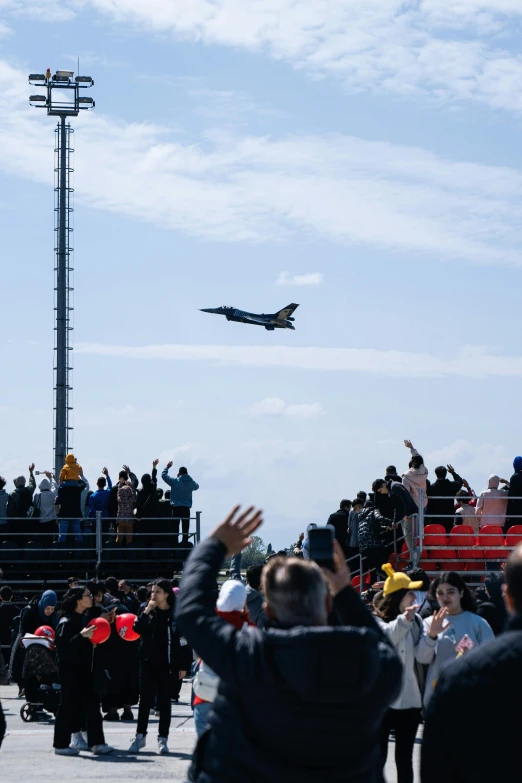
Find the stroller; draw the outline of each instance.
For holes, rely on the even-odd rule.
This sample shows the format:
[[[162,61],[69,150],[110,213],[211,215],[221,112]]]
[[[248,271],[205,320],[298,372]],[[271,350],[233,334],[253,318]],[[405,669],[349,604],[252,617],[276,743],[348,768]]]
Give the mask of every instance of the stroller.
[[[22,676],[26,702],[20,709],[20,716],[24,722],[34,721],[48,713],[56,715],[60,702],[61,691],[55,659],[54,646],[54,633],[51,628],[45,626],[36,630],[34,634],[26,634],[22,639],[22,643],[26,650]]]

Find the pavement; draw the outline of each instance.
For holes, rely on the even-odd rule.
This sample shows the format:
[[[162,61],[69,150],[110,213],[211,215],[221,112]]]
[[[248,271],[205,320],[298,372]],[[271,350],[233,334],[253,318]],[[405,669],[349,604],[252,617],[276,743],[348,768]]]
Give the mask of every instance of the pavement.
[[[7,783],[26,783],[36,777],[39,783],[58,783],[62,780],[67,782],[104,781],[110,776],[110,783],[117,781],[130,781],[134,783],[149,783],[153,780],[185,781],[196,740],[194,725],[190,703],[190,683],[183,683],[179,704],[172,704],[172,721],[169,739],[170,756],[159,756],[156,752],[156,743],[158,718],[151,715],[149,724],[148,745],[137,755],[130,755],[127,750],[135,734],[136,722],[104,723],[106,741],[116,748],[115,753],[105,756],[94,756],[89,752],[82,752],[78,757],[62,757],[54,755],[52,747],[54,720],[52,716],[35,722],[24,723],[20,716],[20,709],[26,700],[17,698],[18,686],[0,686],[0,696],[7,723],[7,733],[0,751],[0,766],[1,780]],[[387,783],[397,783],[394,759],[394,743],[390,742],[386,776]],[[418,737],[415,749],[415,783],[420,783],[419,768],[420,741]],[[133,712],[137,717],[137,707]]]

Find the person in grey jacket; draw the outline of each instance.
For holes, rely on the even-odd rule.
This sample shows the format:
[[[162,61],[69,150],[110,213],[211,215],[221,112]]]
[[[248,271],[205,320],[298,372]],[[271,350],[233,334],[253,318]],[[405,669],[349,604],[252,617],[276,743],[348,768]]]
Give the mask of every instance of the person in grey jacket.
[[[50,545],[54,536],[57,532],[57,524],[56,517],[55,502],[57,491],[57,486],[52,472],[46,471],[45,476],[38,484],[38,488],[33,496],[33,505],[39,512],[35,527],[36,532],[44,534],[38,540],[42,547]]]

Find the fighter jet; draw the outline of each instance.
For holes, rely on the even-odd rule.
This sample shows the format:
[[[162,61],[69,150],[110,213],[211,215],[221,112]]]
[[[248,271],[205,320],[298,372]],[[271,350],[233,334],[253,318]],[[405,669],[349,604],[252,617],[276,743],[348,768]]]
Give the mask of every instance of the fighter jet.
[[[292,316],[294,310],[300,305],[293,303],[273,314],[256,314],[243,311],[230,306],[223,306],[218,308],[204,309],[200,310],[203,312],[224,315],[228,321],[233,321],[255,325],[263,326],[267,330],[273,330],[277,328],[290,329],[295,330],[293,323],[294,319]]]

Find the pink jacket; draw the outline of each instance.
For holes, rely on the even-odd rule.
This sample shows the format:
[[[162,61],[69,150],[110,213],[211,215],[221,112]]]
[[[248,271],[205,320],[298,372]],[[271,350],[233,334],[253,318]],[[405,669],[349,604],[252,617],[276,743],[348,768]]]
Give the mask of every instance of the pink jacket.
[[[427,490],[427,483],[428,469],[422,464],[419,469],[409,468],[407,472],[403,476],[403,485],[409,492],[418,507],[419,505],[419,489],[422,489],[424,494],[423,499],[423,506],[425,509],[428,503]],[[418,452],[414,449],[411,449],[412,456],[418,456]]]
[[[480,522],[480,526],[491,525],[504,525],[508,501],[508,491],[499,489],[499,477],[493,474],[489,477],[487,490],[482,492],[478,499],[475,512],[477,516],[481,517]]]

